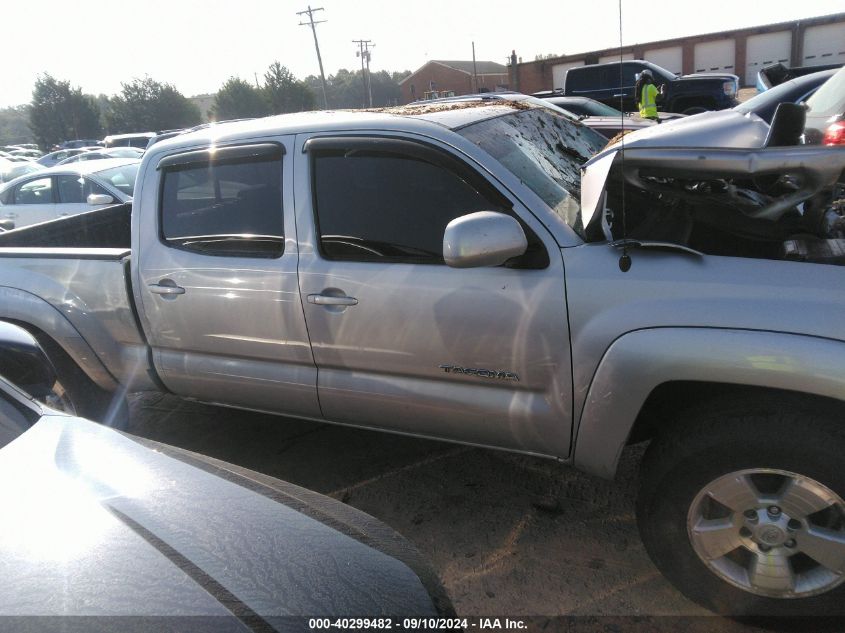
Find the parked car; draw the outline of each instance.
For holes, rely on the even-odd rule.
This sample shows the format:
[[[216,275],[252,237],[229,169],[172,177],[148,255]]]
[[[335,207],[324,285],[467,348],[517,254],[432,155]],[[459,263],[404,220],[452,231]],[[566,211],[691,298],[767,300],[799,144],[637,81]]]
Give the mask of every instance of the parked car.
[[[106,148],[130,146],[141,149],[145,149],[150,140],[157,135],[153,132],[147,132],[143,133],[119,134],[107,136],[104,140],[104,145]]]
[[[92,146],[103,146],[103,141],[95,139],[75,139],[77,140],[66,141],[59,144],[59,149],[77,149]]]
[[[843,63],[824,64],[811,66],[795,67],[788,67],[781,63],[775,63],[760,70],[757,75],[756,87],[759,93],[764,92],[776,86],[793,79],[807,75],[827,70],[837,70],[843,66]]]
[[[57,166],[19,177],[0,187],[0,219],[13,221],[16,228],[61,217],[82,213],[104,205],[127,202],[131,199],[139,163],[138,159],[110,159],[101,161],[76,163],[66,166]]]
[[[658,122],[641,117],[638,113],[624,113],[611,107],[591,99],[580,97],[548,96],[542,98],[546,101],[576,115],[583,124],[598,132],[610,140],[624,130],[628,132],[645,128],[658,124]],[[678,118],[682,118],[686,115],[669,113],[659,113],[659,118],[661,122]]]
[[[816,208],[845,169],[845,148],[797,147],[748,150],[645,148],[620,152],[571,116],[540,100],[499,98],[427,103],[361,112],[310,112],[214,126],[156,143],[142,159],[133,203],[0,234],[0,319],[43,334],[62,370],[57,377],[74,406],[92,392],[163,390],[201,401],[544,456],[611,479],[625,445],[651,439],[642,467],[637,517],[645,545],[658,566],[687,596],[719,612],[734,614],[842,614],[845,609],[845,430],[845,260],[839,247],[845,210]],[[770,188],[770,175],[792,178],[782,189]]]
[[[132,629],[150,631],[303,631],[314,618],[367,617],[375,622],[407,617],[458,619],[437,576],[413,545],[383,523],[343,503],[283,481],[198,454],[123,433],[80,417],[47,408],[0,376],[0,501],[4,509],[0,532],[0,556],[3,560],[5,587],[0,597],[0,616],[27,629],[35,621],[37,630],[65,630],[68,620],[84,621],[84,630],[125,631],[129,621]]]
[[[0,184],[8,182],[18,177],[31,173],[39,171],[43,168],[39,165],[31,161],[13,161],[0,158]]]
[[[819,72],[805,74],[779,84],[767,90],[736,106],[734,110],[743,114],[752,113],[770,124],[779,103],[802,103],[806,101],[826,82],[835,74],[836,70],[826,70]]]
[[[635,86],[637,76],[644,70],[649,69],[661,94],[657,103],[659,111],[692,114],[710,110],[720,110],[735,106],[739,80],[736,75],[725,73],[700,73],[678,76],[659,66],[643,60],[627,60],[622,62],[614,62],[574,67],[567,70],[563,86],[554,86],[566,96],[579,96],[588,97],[618,108],[621,99],[625,111],[638,110]]]
[[[114,147],[112,148],[102,149],[94,151],[93,150],[80,153],[65,159],[57,164],[62,165],[94,160],[100,160],[114,158],[132,158],[139,159],[145,151],[134,147]]]
[[[845,145],[845,67],[843,67],[811,96],[806,103],[806,118],[803,139],[805,144]]]
[[[67,149],[55,151],[45,155],[38,159],[36,162],[45,167],[51,167],[68,158],[90,150],[77,147],[76,149]]]

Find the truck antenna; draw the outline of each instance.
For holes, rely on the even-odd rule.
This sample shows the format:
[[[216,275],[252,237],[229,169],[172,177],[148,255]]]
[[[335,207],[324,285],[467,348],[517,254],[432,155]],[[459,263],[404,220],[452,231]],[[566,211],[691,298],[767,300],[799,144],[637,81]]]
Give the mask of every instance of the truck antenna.
[[[625,127],[624,96],[622,82],[623,50],[622,21],[622,0],[618,0],[619,14],[619,41],[620,45],[619,52],[620,64],[619,68],[620,80],[620,89],[619,94],[620,100],[621,126],[620,135],[621,147],[620,151],[621,157],[621,168],[624,175],[625,163]],[[622,272],[627,272],[631,267],[632,261],[627,249],[626,203],[625,194],[625,181],[623,176],[622,180],[621,203],[622,235],[623,250],[619,260],[619,267]],[[637,100],[637,96],[635,93],[635,104]]]

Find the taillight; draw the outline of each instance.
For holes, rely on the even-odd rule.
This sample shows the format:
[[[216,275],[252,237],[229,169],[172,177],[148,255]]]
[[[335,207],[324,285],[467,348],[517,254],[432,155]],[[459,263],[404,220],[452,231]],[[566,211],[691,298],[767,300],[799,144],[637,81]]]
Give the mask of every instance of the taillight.
[[[823,145],[845,145],[845,122],[838,122],[829,126],[825,131],[822,141]]]

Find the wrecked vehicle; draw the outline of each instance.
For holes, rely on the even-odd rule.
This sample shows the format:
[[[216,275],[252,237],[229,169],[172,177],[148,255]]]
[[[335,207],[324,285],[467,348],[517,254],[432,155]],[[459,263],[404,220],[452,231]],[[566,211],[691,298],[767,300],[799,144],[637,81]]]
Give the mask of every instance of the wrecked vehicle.
[[[85,419],[47,409],[0,377],[0,473],[7,484],[0,488],[4,512],[0,535],[5,584],[0,600],[0,614],[13,630],[64,631],[72,621],[87,630],[125,632],[129,615],[133,630],[284,631],[303,629],[305,617],[455,616],[452,606],[434,571],[411,544],[378,520],[340,502],[286,482],[195,453],[118,432]]]
[[[642,467],[637,517],[645,544],[660,569],[689,597],[723,614],[842,613],[845,594],[845,475],[840,467],[845,441],[845,262],[841,256],[843,209],[824,204],[845,166],[845,148],[682,149],[634,148],[624,153],[568,116],[530,102],[481,99],[361,112],[307,113],[225,124],[168,139],[149,148],[143,159],[132,204],[0,235],[0,317],[33,333],[56,368],[71,408],[86,406],[86,394],[162,389],[194,400],[549,457],[601,477],[613,478],[624,447],[651,439]]]

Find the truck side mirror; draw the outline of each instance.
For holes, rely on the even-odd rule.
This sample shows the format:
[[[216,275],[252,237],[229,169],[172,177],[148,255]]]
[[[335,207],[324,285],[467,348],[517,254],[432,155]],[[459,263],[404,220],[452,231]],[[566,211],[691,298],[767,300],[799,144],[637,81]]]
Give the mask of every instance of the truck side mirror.
[[[460,268],[498,266],[510,259],[525,254],[528,244],[524,231],[516,219],[505,214],[489,211],[480,211],[456,218],[447,225],[443,240],[443,254],[445,263],[451,267]]]
[[[114,198],[112,196],[105,194],[92,194],[94,193],[88,195],[87,200],[87,204],[94,206],[99,205],[113,204]]]

